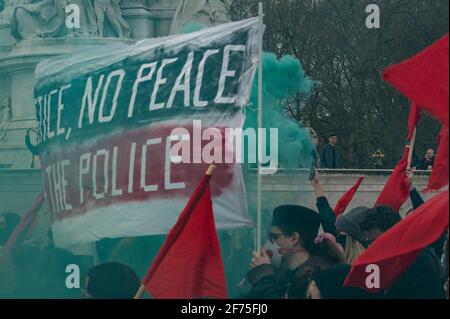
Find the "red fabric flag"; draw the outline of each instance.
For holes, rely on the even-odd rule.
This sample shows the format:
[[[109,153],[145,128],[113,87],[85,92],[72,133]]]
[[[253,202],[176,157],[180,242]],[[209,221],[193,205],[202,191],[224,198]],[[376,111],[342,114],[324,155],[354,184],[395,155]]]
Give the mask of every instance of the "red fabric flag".
[[[392,85],[411,100],[430,113],[445,125],[449,126],[449,38],[447,33],[445,36],[429,47],[411,58],[398,64],[388,67],[383,74],[383,79]]]
[[[427,201],[403,220],[383,234],[364,252],[353,262],[351,270],[343,285],[349,287],[358,287],[372,293],[376,293],[381,290],[389,288],[394,281],[406,270],[411,266],[422,249],[435,242],[444,232],[449,224],[449,192],[447,191],[439,194]],[[380,280],[380,284],[379,288],[367,288],[366,281],[371,271],[366,271],[368,265],[377,265],[379,268]]]
[[[447,186],[449,182],[449,128],[446,126],[444,126],[441,131],[438,138],[438,146],[436,156],[431,175],[428,182],[426,189],[424,191],[438,190],[445,186]]]
[[[409,147],[405,147],[403,156],[394,169],[392,173],[375,203],[375,206],[385,205],[391,207],[397,211],[399,211],[401,207],[408,198],[409,196],[409,186],[408,179],[406,175],[407,164],[409,151]]]
[[[20,223],[16,227],[6,243],[5,246],[8,251],[11,252],[18,240],[21,235],[24,234],[27,236],[31,233],[32,229],[35,227],[37,220],[38,213],[44,202],[44,194],[42,191],[37,197],[34,202],[32,207],[26,215],[22,217]],[[26,229],[28,229],[26,233],[25,232]]]
[[[414,130],[417,124],[420,120],[421,116],[420,115],[420,109],[417,105],[416,103],[412,103],[411,106],[408,122],[408,131],[407,140],[410,142],[413,136]]]
[[[340,198],[335,207],[334,210],[333,210],[336,216],[337,217],[344,213],[347,207],[351,201],[354,195],[357,191],[364,178],[364,176],[359,176],[354,185]]]
[[[227,298],[227,292],[225,276],[219,244],[215,227],[209,182],[210,176],[204,175],[192,196],[168,235],[164,244],[159,252],[143,282],[148,292],[156,299],[188,299],[205,297],[218,298]]]

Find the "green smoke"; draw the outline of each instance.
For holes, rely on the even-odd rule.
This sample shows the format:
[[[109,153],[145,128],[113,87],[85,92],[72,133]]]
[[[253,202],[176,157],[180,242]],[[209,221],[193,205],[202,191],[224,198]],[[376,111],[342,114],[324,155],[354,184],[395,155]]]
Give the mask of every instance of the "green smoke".
[[[283,104],[286,100],[295,94],[300,93],[304,96],[308,96],[314,88],[315,82],[306,75],[299,60],[293,57],[288,55],[278,59],[274,53],[265,53],[263,57],[263,127],[267,129],[272,128],[278,128],[279,167],[288,168],[309,168],[311,164],[315,151],[314,146],[308,133],[299,122],[289,117],[284,111]],[[250,127],[257,129],[258,83],[258,78],[256,75],[253,85],[251,97],[251,103],[247,110],[245,128]]]

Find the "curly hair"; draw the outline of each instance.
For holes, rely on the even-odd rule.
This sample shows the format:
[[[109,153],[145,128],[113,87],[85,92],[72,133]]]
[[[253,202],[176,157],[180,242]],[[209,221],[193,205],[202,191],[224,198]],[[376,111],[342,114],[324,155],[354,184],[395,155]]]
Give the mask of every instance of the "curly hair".
[[[374,229],[378,229],[384,232],[391,228],[396,224],[401,221],[400,214],[390,207],[386,206],[377,206],[370,209],[369,210],[364,218],[361,222],[360,228],[364,231],[369,231]]]

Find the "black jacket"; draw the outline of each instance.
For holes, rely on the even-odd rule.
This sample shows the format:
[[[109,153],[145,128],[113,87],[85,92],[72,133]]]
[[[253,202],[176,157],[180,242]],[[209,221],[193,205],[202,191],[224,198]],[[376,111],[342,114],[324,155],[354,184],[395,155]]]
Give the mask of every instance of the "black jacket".
[[[336,221],[336,216],[328,201],[326,197],[320,197],[318,198],[317,199],[316,204],[319,214],[320,219],[324,232],[332,234],[335,236],[337,235],[336,226],[335,227]]]
[[[320,158],[321,166],[321,168],[337,169],[342,168],[342,151],[340,147],[336,145],[337,146],[333,146],[330,144],[328,144],[323,147]]]
[[[440,262],[432,250],[425,248],[420,253],[413,264],[398,278],[386,293],[386,298],[393,299],[440,299],[444,298],[444,292],[443,288],[444,284],[440,269]]]
[[[290,284],[298,277],[302,275],[307,268],[324,269],[332,265],[332,263],[318,256],[311,256],[307,261],[294,270],[282,270],[278,271],[270,264],[266,264],[258,266],[248,272],[247,276],[249,281],[252,286],[250,291],[246,297],[250,299],[279,299],[284,298]]]
[[[439,239],[430,245],[429,248],[433,248],[434,252],[438,259],[441,259],[442,257],[444,245],[447,237],[446,232],[444,232],[439,238]],[[416,188],[413,188],[410,192],[410,198],[413,205],[413,209],[415,210],[419,208],[424,202],[424,201],[419,193]]]

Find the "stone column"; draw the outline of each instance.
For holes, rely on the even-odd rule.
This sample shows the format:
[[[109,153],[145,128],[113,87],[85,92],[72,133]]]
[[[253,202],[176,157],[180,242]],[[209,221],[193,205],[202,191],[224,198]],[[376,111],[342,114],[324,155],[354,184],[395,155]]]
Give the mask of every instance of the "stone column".
[[[170,32],[170,28],[173,20],[174,15],[180,1],[181,0],[161,0],[159,1],[155,1],[151,8],[152,14],[154,18],[155,26],[155,37],[159,37],[168,36]]]
[[[0,59],[5,56],[9,54],[12,49],[14,41],[13,37],[11,35],[11,28],[10,24],[2,23],[0,21]]]
[[[143,0],[128,0],[126,1],[122,1],[121,6],[123,16],[130,26],[132,30],[132,39],[138,39],[151,38],[155,36],[155,28],[154,23],[153,16],[149,7]]]

